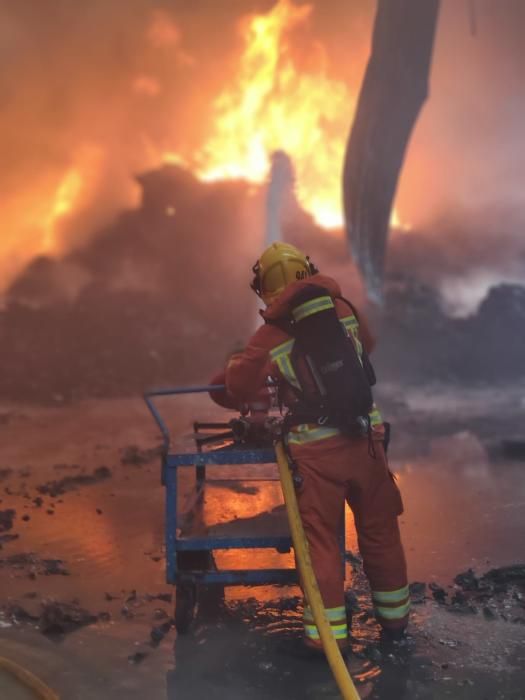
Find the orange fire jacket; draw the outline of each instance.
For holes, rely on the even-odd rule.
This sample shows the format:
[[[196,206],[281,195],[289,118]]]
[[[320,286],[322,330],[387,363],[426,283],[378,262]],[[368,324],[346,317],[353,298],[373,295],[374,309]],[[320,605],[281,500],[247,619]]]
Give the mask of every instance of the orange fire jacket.
[[[290,335],[276,326],[266,322],[252,336],[243,352],[232,355],[225,370],[212,379],[213,384],[225,383],[227,388],[225,392],[215,392],[211,394],[212,399],[221,406],[229,408],[239,408],[243,405],[269,400],[266,385],[269,377],[278,381],[287,378],[285,368],[280,360],[279,348],[286,348],[286,343],[292,340]],[[312,282],[326,289],[334,301],[338,316],[341,320],[355,318],[351,309],[347,303],[340,299],[341,291],[339,284],[333,279],[324,275],[318,274],[314,277],[292,283],[281,294],[261,315],[264,320],[279,320],[289,316],[291,309],[290,302],[298,291]],[[358,325],[354,325],[355,339],[362,344],[368,354],[372,351],[375,343],[365,319],[359,314]],[[294,392],[283,392],[284,404],[288,407],[296,400]]]

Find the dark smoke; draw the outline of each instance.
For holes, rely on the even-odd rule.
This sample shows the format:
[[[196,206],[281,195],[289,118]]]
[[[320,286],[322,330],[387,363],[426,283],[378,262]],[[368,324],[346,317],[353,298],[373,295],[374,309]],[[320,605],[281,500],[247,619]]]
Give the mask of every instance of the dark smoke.
[[[229,353],[252,334],[256,300],[249,287],[251,266],[264,245],[262,223],[257,240],[243,235],[253,218],[253,211],[262,211],[266,192],[241,182],[201,184],[188,172],[174,166],[146,173],[138,178],[142,193],[140,209],[122,214],[116,222],[60,261],[47,258],[36,259],[8,290],[6,310],[0,312],[0,343],[3,349],[0,396],[21,400],[62,401],[86,397],[138,394],[149,387],[206,382],[223,364]],[[385,312],[376,328],[381,341],[373,358],[382,380],[405,381],[451,380],[469,382],[507,380],[522,376],[525,347],[525,287],[501,285],[491,291],[478,313],[462,321],[448,318],[432,285],[405,273],[406,268],[388,278]],[[283,221],[285,238],[310,254],[318,268],[344,282],[344,293],[363,310],[363,296],[356,273],[345,257],[345,240],[322,233],[309,215],[297,209],[295,218]]]
[[[96,171],[73,215],[64,217],[56,245],[65,251],[83,241],[124,206],[139,202],[133,174],[158,165],[159,154],[164,151],[192,153],[203,143],[213,124],[212,100],[235,73],[242,44],[238,29],[238,19],[252,12],[266,12],[276,4],[271,0],[201,0],[197,4],[174,0],[95,0],[85,3],[62,0],[0,0],[0,147],[3,157],[0,179],[3,223],[0,271],[9,276],[34,254],[42,250],[42,234],[37,220],[25,221],[26,211],[47,209],[66,170],[87,157]],[[455,249],[457,228],[472,231],[490,250],[498,229],[486,220],[497,218],[505,237],[508,260],[515,259],[515,243],[525,224],[520,190],[525,174],[525,141],[522,137],[525,95],[525,52],[521,34],[525,21],[525,5],[519,0],[476,0],[476,36],[472,36],[467,2],[443,0],[432,73],[431,95],[415,131],[399,188],[398,208],[404,221],[440,237],[445,235],[435,222],[454,218],[445,246]],[[308,68],[308,60],[318,41],[323,45],[331,77],[346,81],[357,92],[366,62],[376,2],[342,3],[337,0],[311,0],[314,8],[310,22],[292,37],[298,64]],[[462,272],[478,261],[465,259]],[[505,276],[504,260],[496,272]],[[461,248],[455,257],[464,259]]]
[[[522,39],[522,31],[525,24],[525,4],[517,0],[494,3],[490,0],[476,0],[477,16],[477,32],[475,36],[470,35],[467,3],[443,0],[437,35],[432,75],[430,100],[425,107],[413,139],[399,194],[400,207],[408,219],[415,219],[416,224],[427,224],[452,209],[462,209],[465,215],[503,205],[514,211],[521,211],[522,225],[525,218],[519,200],[519,183],[525,175],[525,144],[521,136],[525,105],[525,50]]]
[[[270,0],[200,0],[196,3],[173,0],[93,0],[87,3],[64,0],[0,0],[0,149],[2,156],[0,180],[3,220],[0,272],[9,277],[33,255],[43,251],[43,222],[51,208],[55,193],[68,169],[87,161],[92,176],[72,215],[63,218],[55,245],[62,252],[84,240],[123,207],[138,204],[139,195],[132,176],[148,168],[159,166],[162,152],[191,154],[203,144],[212,127],[212,101],[233,76],[243,47],[238,22],[245,15],[269,11],[275,3]],[[338,61],[344,37],[351,35],[354,47],[367,42],[360,23],[363,12],[329,1],[317,4],[308,36],[295,36],[299,62],[306,63],[314,40],[326,41],[331,36],[341,38],[329,52],[331,61]],[[354,69],[355,58],[351,55],[346,66]],[[331,10],[338,6],[337,23]],[[359,73],[350,77],[357,86]],[[348,77],[343,70],[339,77]]]

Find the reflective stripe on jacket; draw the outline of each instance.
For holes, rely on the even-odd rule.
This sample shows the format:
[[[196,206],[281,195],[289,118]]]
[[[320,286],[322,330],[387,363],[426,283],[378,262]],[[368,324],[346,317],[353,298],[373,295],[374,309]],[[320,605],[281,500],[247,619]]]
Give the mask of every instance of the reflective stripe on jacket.
[[[295,339],[291,338],[270,351],[270,356],[284,379],[291,385],[299,390],[301,390],[291,359]],[[305,424],[292,427],[289,443],[301,444],[312,441],[325,439],[341,434],[339,429],[327,427],[322,427],[312,424]],[[340,322],[347,333],[352,339],[355,345],[359,359],[362,365],[363,346],[359,334],[359,323],[353,313],[340,318]],[[298,308],[300,311],[299,315],[301,319],[309,314],[329,307],[325,297],[315,301],[315,311],[310,301]],[[372,428],[381,426],[383,422],[381,415],[375,403],[369,416]],[[309,307],[303,309],[308,303]]]
[[[294,389],[301,389],[291,361],[291,353],[295,340],[282,329],[271,323],[267,323],[259,328],[250,340],[244,351],[231,358],[226,370],[226,383],[229,393],[241,401],[248,401],[265,383],[269,376],[278,381],[284,379],[289,386],[283,393],[284,404],[289,408],[296,400]],[[271,306],[262,315],[270,321],[286,318],[291,312],[291,300],[300,289],[312,282],[327,289],[330,297],[322,298],[320,303],[335,305],[336,311],[342,324],[355,343],[360,358],[364,347],[369,354],[374,344],[365,321],[361,317],[359,323],[353,313],[348,313],[348,305],[338,298],[341,294],[340,286],[334,280],[326,276],[318,274],[313,277],[289,285]],[[321,440],[340,434],[339,429],[310,424],[293,427],[290,442],[300,443]],[[378,432],[382,432],[382,419],[375,403],[370,415],[371,426]],[[309,313],[314,311],[304,308],[299,313]]]

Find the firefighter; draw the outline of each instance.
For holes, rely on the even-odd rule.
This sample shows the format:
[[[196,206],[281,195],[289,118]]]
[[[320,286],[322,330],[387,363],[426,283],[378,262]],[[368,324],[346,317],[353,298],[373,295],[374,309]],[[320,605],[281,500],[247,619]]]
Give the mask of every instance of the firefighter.
[[[401,495],[388,466],[383,445],[384,425],[376,405],[372,403],[366,433],[353,435],[327,420],[316,420],[312,415],[307,422],[288,421],[287,445],[301,484],[297,488],[298,505],[327,616],[340,646],[346,647],[348,633],[344,594],[344,577],[339,541],[346,499],[353,513],[364,569],[370,584],[376,618],[387,638],[401,639],[408,622],[409,596],[405,558],[397,518],[403,511]],[[293,246],[285,243],[274,243],[263,252],[253,269],[255,276],[252,286],[267,308],[260,313],[265,322],[254,334],[243,351],[233,354],[229,360],[224,375],[215,377],[215,382],[225,378],[226,391],[222,396],[211,395],[217,402],[230,407],[268,401],[265,386],[270,376],[280,385],[280,399],[292,417],[300,388],[292,352],[295,341],[286,322],[290,315],[292,301],[301,290],[313,284],[326,290],[325,304],[334,307],[338,317],[361,360],[374,347],[371,334],[363,318],[350,303],[342,299],[340,287],[335,280],[318,272],[307,256]],[[304,610],[304,641],[309,648],[320,649],[320,637],[306,600]]]

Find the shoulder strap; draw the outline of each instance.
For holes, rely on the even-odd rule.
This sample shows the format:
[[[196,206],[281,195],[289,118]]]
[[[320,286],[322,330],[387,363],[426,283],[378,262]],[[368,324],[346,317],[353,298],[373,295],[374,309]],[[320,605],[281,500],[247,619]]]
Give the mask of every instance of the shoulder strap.
[[[347,304],[350,308],[353,314],[358,322],[359,324],[359,315],[356,309],[353,305],[349,300],[342,296],[337,296],[335,298],[340,300]]]
[[[364,344],[362,344],[361,357],[362,364],[370,386],[374,386],[376,383],[376,378],[375,371],[369,357]],[[349,306],[353,313],[359,326],[359,316],[356,309],[350,301],[342,296],[335,297],[341,300]]]
[[[291,336],[293,336],[293,328],[291,319],[283,318],[279,319],[265,319],[265,323],[276,327]]]

